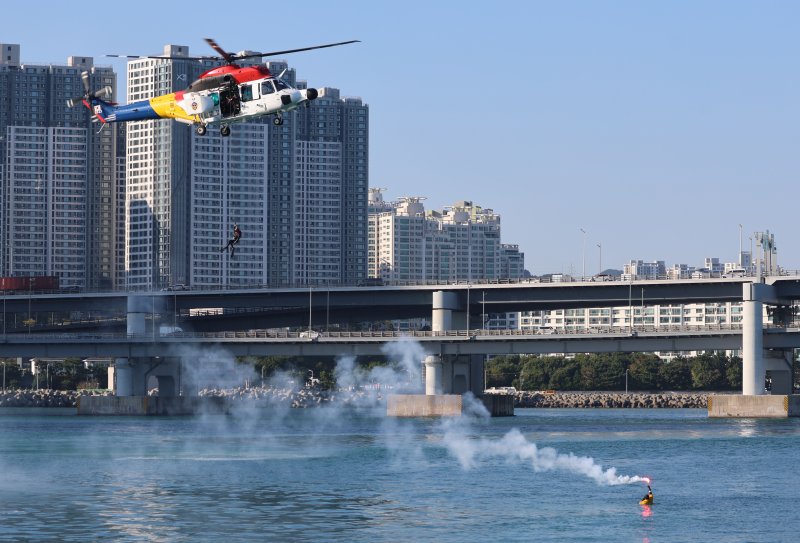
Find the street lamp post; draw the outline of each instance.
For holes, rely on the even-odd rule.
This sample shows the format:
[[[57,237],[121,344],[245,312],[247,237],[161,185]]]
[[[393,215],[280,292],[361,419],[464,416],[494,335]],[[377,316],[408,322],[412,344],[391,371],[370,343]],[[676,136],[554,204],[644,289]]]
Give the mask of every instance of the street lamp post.
[[[481,326],[481,330],[485,330],[486,326],[485,309],[485,291],[482,291],[482,305]]]
[[[597,242],[597,246],[599,250],[598,257],[598,266],[599,268],[598,273],[602,273],[603,272],[602,263],[602,244]]]
[[[739,267],[743,267],[742,251],[743,249],[742,245],[743,243],[743,226],[740,222],[739,227],[739,253],[738,257]]]
[[[625,372],[625,392],[627,395],[628,391],[628,369],[626,369]]]
[[[466,318],[466,329],[469,330],[470,328],[470,285],[467,285],[467,289]]]
[[[586,244],[587,232],[582,227],[578,229],[583,233],[583,244],[582,267],[582,279],[586,277],[585,270],[585,264],[586,248]]]

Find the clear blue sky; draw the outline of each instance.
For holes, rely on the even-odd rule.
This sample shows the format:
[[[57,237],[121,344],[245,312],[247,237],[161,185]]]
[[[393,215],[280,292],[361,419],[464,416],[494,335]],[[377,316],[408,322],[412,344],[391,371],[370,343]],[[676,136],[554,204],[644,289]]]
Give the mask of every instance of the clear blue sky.
[[[23,62],[61,62],[70,54],[93,56],[125,73],[125,63],[101,58],[104,53],[154,54],[166,43],[187,45],[197,54],[211,53],[202,38],[215,37],[226,50],[279,50],[356,38],[364,43],[285,57],[310,86],[332,86],[371,105],[370,185],[388,188],[387,197],[426,195],[428,208],[440,208],[463,198],[502,214],[504,243],[519,243],[532,273],[582,271],[585,229],[587,273],[596,273],[602,244],[602,266],[620,268],[629,258],[701,265],[707,255],[733,262],[739,247],[739,224],[743,225],[746,250],[750,233],[767,229],[775,233],[779,264],[800,270],[798,226],[800,155],[800,3],[792,1],[560,1],[432,2],[323,1],[273,2],[137,2],[136,9],[125,9],[126,4],[12,3],[3,7],[0,42],[21,43]]]

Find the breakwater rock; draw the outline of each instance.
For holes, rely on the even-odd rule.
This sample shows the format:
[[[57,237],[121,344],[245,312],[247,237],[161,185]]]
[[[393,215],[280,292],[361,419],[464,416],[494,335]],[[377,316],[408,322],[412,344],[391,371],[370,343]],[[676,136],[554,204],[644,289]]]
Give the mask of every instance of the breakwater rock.
[[[531,392],[516,392],[514,406],[528,408],[706,408],[708,394],[704,392],[627,393],[620,392],[559,392],[553,393]],[[238,387],[221,389],[205,389],[198,391],[201,397],[220,398],[227,403],[247,403],[255,405],[269,405],[296,408],[307,408],[334,404],[343,406],[370,407],[382,404],[385,398],[381,391],[360,389],[331,391],[315,388]],[[0,392],[0,407],[76,407],[78,396],[101,396],[114,395],[109,391],[72,391],[42,389],[38,390],[17,390]]]
[[[541,408],[706,408],[708,393],[699,392],[628,393],[620,392],[561,392],[551,393],[529,392],[517,392],[515,400],[515,407]]]
[[[330,391],[318,388],[283,388],[266,386],[264,387],[242,387],[218,389],[214,388],[207,388],[199,391],[199,396],[209,398],[221,398],[228,403],[236,402],[249,403],[256,405],[267,405],[284,406],[294,408],[306,408],[334,404],[342,406],[368,407],[377,405],[383,401],[384,396],[379,390],[366,390],[362,389]]]
[[[81,396],[111,395],[111,391],[96,392],[98,391],[81,391],[59,390],[42,389],[38,390],[17,390],[0,392],[0,407],[76,407],[77,403],[77,398]]]

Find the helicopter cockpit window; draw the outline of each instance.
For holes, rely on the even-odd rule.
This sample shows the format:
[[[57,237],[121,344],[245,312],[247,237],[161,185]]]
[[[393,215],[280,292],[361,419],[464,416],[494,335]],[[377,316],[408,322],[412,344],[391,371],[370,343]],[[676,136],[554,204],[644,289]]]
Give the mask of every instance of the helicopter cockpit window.
[[[275,85],[278,91],[285,89],[291,88],[287,83],[280,79],[275,79]]]
[[[274,88],[271,81],[263,81],[261,84],[261,94],[263,95],[270,94],[274,92]]]
[[[253,98],[253,90],[251,85],[243,85],[241,88],[241,102],[251,101]]]

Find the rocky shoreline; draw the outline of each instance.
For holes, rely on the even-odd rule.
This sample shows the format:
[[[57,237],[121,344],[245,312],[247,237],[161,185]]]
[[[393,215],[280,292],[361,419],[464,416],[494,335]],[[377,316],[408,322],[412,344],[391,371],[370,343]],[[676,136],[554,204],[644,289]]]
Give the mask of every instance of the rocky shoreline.
[[[228,402],[236,402],[240,401],[266,405],[285,406],[293,408],[308,408],[335,404],[341,406],[359,406],[364,407],[377,405],[382,402],[383,396],[380,391],[372,390],[347,390],[331,391],[315,388],[304,388],[298,389],[267,387],[241,387],[226,389],[201,389],[198,396],[208,398],[221,398]]]
[[[83,396],[102,396],[111,395],[110,391],[99,392],[95,391],[81,391],[41,389],[39,390],[8,390],[4,393],[0,392],[0,408],[5,407],[54,407],[58,408],[71,407],[76,407],[78,397]]]
[[[515,407],[530,408],[706,408],[708,404],[708,392],[669,392],[655,393],[593,392],[560,392],[552,393],[530,392],[517,392],[515,399]]]
[[[700,392],[626,393],[622,392],[559,392],[553,393],[531,392],[517,392],[513,406],[523,408],[707,408],[708,393]],[[308,408],[334,404],[345,406],[374,406],[382,403],[385,396],[380,391],[365,390],[329,391],[309,388],[297,389],[266,387],[241,387],[229,389],[204,389],[199,392],[199,397],[222,398],[229,402],[246,402],[295,408]],[[0,393],[0,407],[76,407],[78,396],[101,396],[112,395],[111,391],[71,391],[43,390],[17,390]]]

